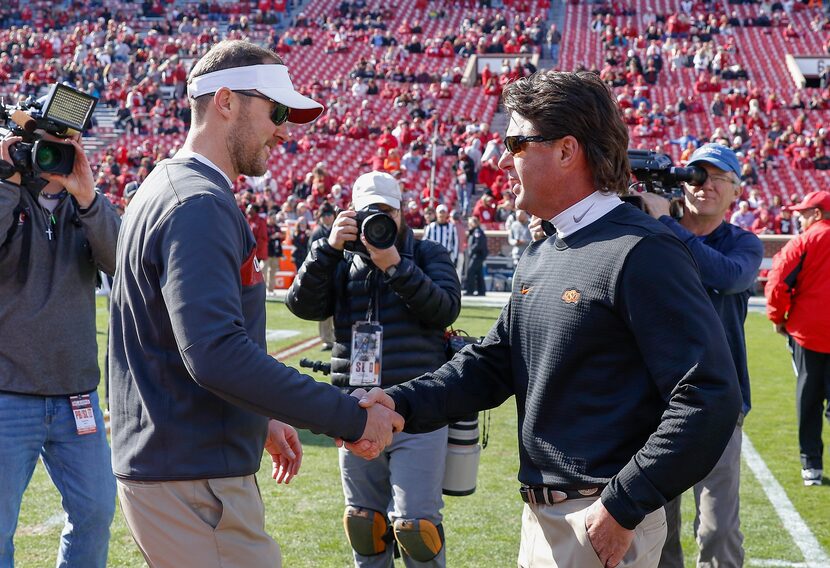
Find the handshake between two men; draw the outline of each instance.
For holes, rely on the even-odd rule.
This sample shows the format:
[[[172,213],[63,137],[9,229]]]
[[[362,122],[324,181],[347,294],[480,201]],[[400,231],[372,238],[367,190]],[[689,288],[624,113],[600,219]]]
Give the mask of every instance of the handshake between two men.
[[[404,419],[394,410],[395,404],[393,400],[382,388],[374,387],[368,392],[361,388],[354,390],[350,395],[359,399],[359,405],[367,410],[368,416],[362,438],[354,442],[344,442],[340,439],[336,440],[338,447],[345,445],[345,448],[362,458],[369,460],[376,458],[385,447],[391,444],[393,434],[402,431],[404,427]]]

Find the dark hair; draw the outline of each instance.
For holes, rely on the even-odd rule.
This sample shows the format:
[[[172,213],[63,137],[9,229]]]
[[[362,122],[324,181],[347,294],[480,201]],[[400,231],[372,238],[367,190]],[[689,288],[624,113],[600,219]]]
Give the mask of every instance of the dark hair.
[[[191,70],[188,79],[188,83],[195,78],[210,73],[226,69],[271,63],[276,64],[284,64],[282,59],[274,52],[247,41],[241,40],[223,40],[215,45],[200,59],[196,63]],[[191,101],[194,122],[202,117],[210,97],[200,97]]]
[[[595,189],[626,193],[630,176],[627,150],[629,141],[628,130],[622,119],[621,112],[609,88],[596,74],[588,72],[566,72],[550,71],[537,73],[508,84],[503,91],[504,105],[509,112],[513,112],[527,119],[535,128],[539,135],[550,138],[560,138],[570,135],[576,139],[582,148],[592,171]]]

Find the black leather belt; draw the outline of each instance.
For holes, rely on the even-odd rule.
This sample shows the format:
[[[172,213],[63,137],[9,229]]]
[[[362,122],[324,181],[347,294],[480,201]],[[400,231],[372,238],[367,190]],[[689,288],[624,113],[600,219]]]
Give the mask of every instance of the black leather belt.
[[[551,505],[563,502],[569,499],[576,499],[597,496],[601,493],[605,486],[599,486],[574,490],[559,489],[548,486],[522,486],[519,491],[522,499],[525,503],[532,504],[544,504]]]

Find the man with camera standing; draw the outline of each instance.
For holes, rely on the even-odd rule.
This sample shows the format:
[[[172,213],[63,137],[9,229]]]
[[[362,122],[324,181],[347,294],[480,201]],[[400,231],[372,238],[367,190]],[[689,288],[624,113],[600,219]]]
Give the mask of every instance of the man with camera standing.
[[[710,473],[693,487],[697,514],[695,528],[699,550],[697,565],[703,567],[719,566],[740,567],[744,562],[743,536],[740,530],[739,495],[742,431],[743,420],[750,409],[750,385],[744,331],[748,302],[763,255],[763,246],[757,235],[726,222],[724,216],[741,193],[739,161],[732,150],[719,144],[706,144],[697,149],[690,157],[688,165],[702,167],[708,175],[702,185],[684,185],[683,214],[678,221],[670,217],[670,201],[652,193],[641,194],[648,213],[667,226],[690,250],[699,268],[701,280],[724,328],[742,395],[742,409],[727,447]],[[666,505],[667,535],[660,563],[661,568],[684,567],[683,552],[680,543],[680,495]]]
[[[460,309],[460,284],[449,254],[443,246],[430,240],[418,240],[402,220],[400,186],[392,175],[375,171],[358,177],[353,187],[353,210],[339,212],[327,240],[317,240],[287,294],[286,305],[297,317],[319,321],[334,316],[335,342],[332,352],[332,384],[348,390],[398,384],[435,369],[446,362],[444,331],[458,316]],[[344,523],[357,567],[387,568],[393,565],[393,549],[396,542],[407,567],[445,567],[442,521],[442,485],[447,442],[447,427],[423,434],[395,434],[392,443],[379,458],[366,462],[345,449],[340,450],[341,474],[346,504]],[[373,239],[388,231],[392,232],[384,244]],[[381,230],[381,222],[390,228]]]
[[[22,182],[19,172],[0,184],[0,299],[0,436],[0,567],[13,566],[13,540],[23,495],[40,456],[60,495],[66,516],[58,553],[57,566],[103,568],[107,562],[109,527],[115,510],[115,484],[110,463],[110,452],[97,392],[100,376],[97,347],[95,290],[100,269],[111,275],[115,269],[115,249],[120,222],[117,212],[105,197],[95,192],[92,171],[77,137],[66,141],[43,134],[41,138],[71,144],[75,156],[72,171],[69,175],[45,174]],[[0,142],[0,159],[10,163],[10,151],[22,138],[11,136]]]
[[[323,106],[295,91],[286,67],[276,54],[244,40],[218,42],[195,64],[188,80],[188,94],[193,112],[192,127],[180,152],[156,165],[125,214],[118,249],[118,270],[113,284],[109,349],[109,369],[114,471],[124,518],[147,563],[154,567],[211,566],[280,567],[280,547],[265,530],[263,502],[256,479],[264,449],[272,456],[274,480],[287,482],[298,472],[302,456],[298,434],[285,422],[348,441],[366,438],[369,446],[354,449],[375,458],[402,425],[399,415],[363,411],[354,399],[275,360],[265,350],[265,285],[256,256],[256,240],[232,193],[232,180],[241,175],[262,176],[272,150],[290,137],[288,123],[310,123],[320,115]]]
[[[789,207],[800,214],[801,232],[787,243],[774,257],[765,290],[767,301],[767,315],[776,331],[787,338],[796,372],[796,398],[802,479],[805,486],[817,486],[823,483],[822,413],[830,421],[830,325],[827,304],[830,293],[830,192],[816,191],[808,194],[796,205]]]
[[[498,406],[514,394],[518,411],[520,496],[525,502],[518,566],[557,566],[656,567],[666,533],[663,506],[709,473],[726,446],[740,410],[739,390],[723,329],[700,281],[691,253],[665,226],[618,198],[628,188],[628,132],[609,88],[594,74],[549,71],[514,81],[504,88],[504,105],[511,114],[500,165],[513,182],[517,208],[552,222],[556,234],[528,245],[516,269],[510,301],[482,343],[465,347],[441,369],[385,391],[373,388],[364,404],[376,401],[396,409],[406,420],[405,432],[425,432],[479,410]]]

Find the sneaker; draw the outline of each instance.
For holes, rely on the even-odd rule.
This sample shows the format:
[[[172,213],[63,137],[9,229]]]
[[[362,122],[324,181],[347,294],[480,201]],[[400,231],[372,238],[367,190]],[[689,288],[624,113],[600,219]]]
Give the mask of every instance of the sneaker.
[[[321,351],[328,351],[332,350],[333,346],[333,344],[329,343],[323,343],[321,347]]]
[[[818,486],[822,485],[823,469],[815,469],[809,468],[807,469],[802,469],[801,474],[803,481],[805,486]]]

